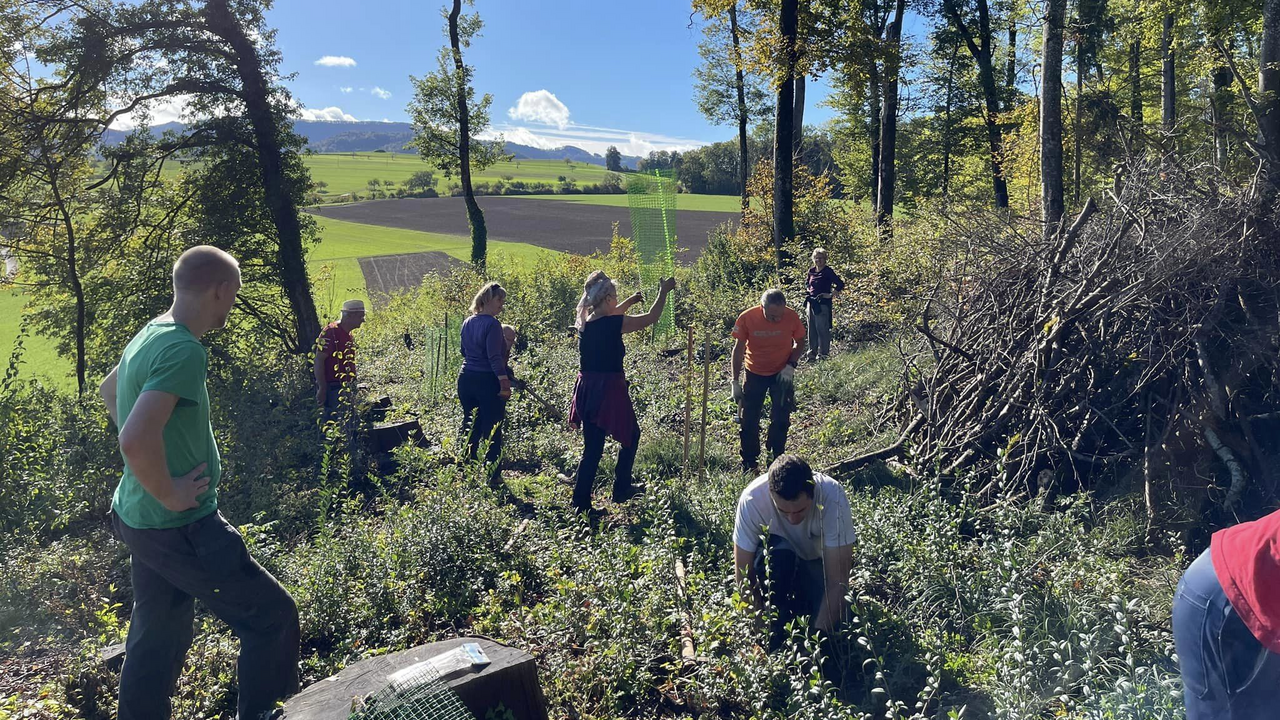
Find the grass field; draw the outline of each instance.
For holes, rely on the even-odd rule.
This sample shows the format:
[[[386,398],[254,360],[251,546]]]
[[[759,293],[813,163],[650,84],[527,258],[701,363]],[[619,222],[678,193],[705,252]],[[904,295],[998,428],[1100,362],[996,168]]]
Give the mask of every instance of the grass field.
[[[471,240],[466,237],[375,226],[317,217],[322,241],[312,252],[309,260],[317,304],[322,315],[329,317],[335,314],[343,300],[353,298],[369,299],[357,257],[440,251],[465,262],[470,260]],[[543,254],[553,251],[526,244],[490,240],[488,244],[490,254],[503,254],[518,260],[532,260]]]
[[[401,186],[415,173],[432,167],[420,161],[416,155],[384,153],[348,153],[344,154],[316,154],[303,157],[314,181],[327,183],[320,193],[323,197],[333,197],[352,192],[367,193],[369,180],[391,181]],[[510,175],[514,180],[557,184],[559,175],[574,179],[578,185],[598,183],[603,180],[606,170],[601,166],[574,162],[572,169],[562,161],[542,160],[514,160],[500,163],[481,172],[473,174],[473,182],[492,182]],[[437,189],[443,191],[450,182],[459,182],[456,175],[450,180],[437,170],[435,174],[438,181]]]
[[[20,376],[25,377],[38,377],[47,384],[65,390],[74,391],[73,363],[58,356],[53,341],[32,333],[25,339]],[[0,354],[0,374],[7,369],[21,325],[21,312],[26,303],[25,294],[10,288],[2,288],[0,292]]]

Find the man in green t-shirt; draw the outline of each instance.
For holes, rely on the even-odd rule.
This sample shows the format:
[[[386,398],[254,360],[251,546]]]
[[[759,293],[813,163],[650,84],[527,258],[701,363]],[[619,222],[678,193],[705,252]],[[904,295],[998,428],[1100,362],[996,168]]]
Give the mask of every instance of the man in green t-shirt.
[[[238,716],[241,720],[262,718],[298,688],[299,629],[296,605],[286,590],[250,557],[240,534],[217,512],[217,489],[222,465],[210,421],[209,399],[206,386],[207,354],[199,339],[207,332],[224,327],[241,284],[238,262],[223,250],[200,245],[184,252],[173,267],[174,302],[167,312],[148,323],[126,346],[120,361],[102,382],[101,394],[119,430],[119,443],[125,467],[112,501],[112,528],[130,550],[134,602],[120,682],[119,720],[170,718],[172,693],[193,638],[194,599],[227,623],[240,640]]]

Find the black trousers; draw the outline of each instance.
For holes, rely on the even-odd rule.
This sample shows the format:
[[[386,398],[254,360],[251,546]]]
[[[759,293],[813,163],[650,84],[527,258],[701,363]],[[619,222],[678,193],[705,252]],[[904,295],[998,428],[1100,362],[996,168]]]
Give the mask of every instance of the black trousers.
[[[592,492],[599,465],[602,458],[607,432],[602,428],[588,421],[584,421],[582,425],[584,436],[584,452],[577,470],[572,504],[576,509],[584,511],[590,509]],[[639,430],[631,447],[621,447],[617,462],[613,490],[614,498],[622,497],[632,486],[632,473],[639,443]]]
[[[498,465],[501,456],[503,436],[502,426],[506,410],[506,399],[500,396],[501,386],[494,372],[461,372],[457,383],[458,395],[463,412],[462,433],[468,441],[467,461],[475,461],[482,441],[489,442],[484,461],[489,470],[489,480],[496,481],[500,476]]]
[[[740,421],[741,459],[745,468],[757,468],[760,451],[760,421],[766,394],[770,399],[770,421],[767,439],[769,455],[772,459],[784,453],[794,398],[792,388],[785,388],[778,380],[778,375],[762,376],[746,371]]]
[[[821,559],[806,560],[799,557],[789,542],[781,536],[770,534],[757,552],[753,563],[757,578],[765,584],[767,602],[777,611],[770,623],[769,651],[779,648],[786,638],[785,626],[794,619],[806,616],[812,623],[819,612],[825,588],[825,576]]]
[[[216,512],[185,526],[171,529],[136,529],[127,525],[113,512],[111,516],[114,531],[130,550],[134,601],[126,645],[126,655],[120,678],[118,717],[122,720],[167,720],[171,715],[171,697],[193,638],[194,599],[228,624],[242,644],[238,661],[238,719],[256,720],[272,710],[276,702],[299,691],[299,620],[296,605],[289,593],[251,557],[239,533]]]

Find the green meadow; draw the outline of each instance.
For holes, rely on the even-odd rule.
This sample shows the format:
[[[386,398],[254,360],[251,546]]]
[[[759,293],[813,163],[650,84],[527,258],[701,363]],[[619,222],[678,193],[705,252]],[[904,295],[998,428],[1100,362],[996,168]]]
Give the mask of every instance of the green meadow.
[[[386,153],[338,153],[334,154],[310,154],[303,157],[314,181],[327,184],[318,192],[322,197],[331,198],[350,193],[367,194],[369,180],[375,179],[401,186],[415,173],[424,170],[433,170],[438,180],[437,189],[443,191],[450,182],[459,182],[457,176],[447,178],[437,169],[420,161],[416,154]],[[602,182],[606,172],[605,167],[577,162],[569,165],[562,161],[544,160],[513,160],[500,162],[481,172],[473,173],[473,182],[492,182],[506,179],[557,184],[560,176],[572,179],[578,186]]]
[[[37,377],[47,384],[65,390],[74,390],[73,364],[58,355],[52,340],[30,332],[23,343],[24,349],[21,358],[20,377]],[[26,303],[26,294],[12,288],[0,288],[0,353],[1,373],[7,370],[21,326],[21,312]]]

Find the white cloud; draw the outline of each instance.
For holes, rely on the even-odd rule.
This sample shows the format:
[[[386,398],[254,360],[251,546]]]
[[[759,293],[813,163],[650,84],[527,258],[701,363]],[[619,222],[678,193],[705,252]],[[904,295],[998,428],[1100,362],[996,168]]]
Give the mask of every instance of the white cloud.
[[[616,146],[623,155],[644,156],[653,150],[684,151],[708,144],[704,141],[629,130],[586,126],[570,123],[564,128],[535,128],[506,124],[500,124],[480,135],[481,139],[493,140],[501,133],[507,141],[544,149],[551,149],[572,145],[594,153],[603,155],[608,146]]]
[[[173,122],[187,122],[195,119],[188,106],[193,96],[185,94],[155,100],[141,106],[130,113],[117,117],[110,125],[111,129],[129,131],[141,125],[155,126]],[[119,102],[120,107],[126,106],[128,102]]]
[[[318,66],[331,67],[353,67],[357,65],[356,61],[352,57],[327,55],[315,60],[314,64]]]
[[[555,95],[543,89],[537,91],[524,93],[519,99],[515,107],[509,108],[508,114],[512,119],[548,125],[553,125],[562,130],[569,124],[570,111]]]
[[[386,100],[392,97],[391,93],[379,87],[375,86],[370,92],[374,96],[380,99]]]
[[[348,94],[352,92],[353,88],[348,86],[344,86],[339,88],[340,92],[344,94]]]
[[[318,109],[313,109],[300,107],[296,109],[295,116],[300,119],[306,121],[336,121],[356,122],[357,118],[344,112],[341,108],[334,106]]]

